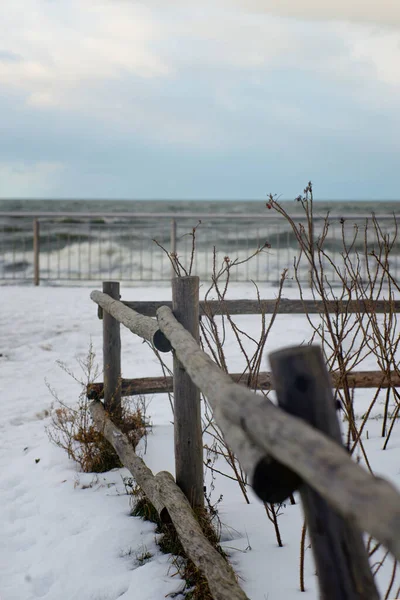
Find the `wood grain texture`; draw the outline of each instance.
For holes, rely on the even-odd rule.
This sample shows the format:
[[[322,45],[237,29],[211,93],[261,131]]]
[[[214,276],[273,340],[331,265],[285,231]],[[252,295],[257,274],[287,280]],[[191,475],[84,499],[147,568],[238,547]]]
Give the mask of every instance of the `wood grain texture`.
[[[308,484],[304,484],[299,488],[318,576],[322,600],[379,600],[379,595],[377,591],[369,564],[361,533],[352,522],[345,519],[335,512],[324,498]],[[326,435],[342,447],[342,439],[329,377],[320,348],[316,346],[285,348],[269,356],[276,388],[279,406],[289,413],[302,419]]]
[[[203,454],[203,447],[200,402],[200,392],[187,373],[174,352],[173,365],[174,418],[175,470],[177,484],[184,493],[192,506],[204,506]],[[172,280],[173,310],[176,318],[187,331],[199,342],[199,311],[198,307],[199,277],[177,277]]]
[[[298,418],[287,414],[262,396],[234,383],[231,378],[220,370],[176,320],[169,307],[161,307],[157,312],[160,328],[169,339],[177,355],[189,374],[208,399],[213,409],[216,422],[221,428],[228,443],[250,476],[254,475],[254,466],[249,459],[247,452],[249,445],[261,456],[269,455],[293,470],[307,483],[315,489],[342,516],[355,524],[362,531],[368,532],[384,545],[400,560],[400,495],[392,484],[385,480],[371,475],[351,460],[346,450]]]
[[[219,315],[226,314],[235,315],[258,314],[274,314],[277,300],[248,300],[227,300],[222,303],[218,301],[200,301],[200,315]],[[384,313],[390,309],[396,312],[400,312],[400,301],[391,301],[381,300],[377,301],[357,300],[350,301],[331,301],[327,303],[328,310],[332,313],[353,313],[360,314],[366,312]],[[305,300],[296,300],[282,298],[277,309],[277,314],[320,314],[324,312],[324,305],[323,301]],[[123,301],[123,304],[146,316],[154,317],[161,306],[167,306],[172,308],[172,302],[168,301]]]
[[[121,381],[121,354],[120,323],[109,314],[105,313],[103,319],[103,366],[104,388],[104,402],[106,410],[118,420],[121,416],[122,412],[121,399],[121,391],[120,387]],[[118,282],[103,282],[103,293],[112,299],[119,299],[119,292],[120,290]]]
[[[115,449],[122,463],[131,473],[163,521],[172,521],[184,548],[187,554],[207,579],[214,600],[249,600],[238,584],[232,569],[204,536],[187,499],[175,482],[171,474],[167,472],[160,472],[155,476],[141,458],[137,456],[127,438],[110,420],[101,403],[96,401],[91,403],[90,412],[96,427],[106,438]]]
[[[103,309],[103,321],[105,317],[105,313],[107,313],[134,333],[147,340],[155,346],[159,351],[164,352],[170,351],[171,347],[168,341],[160,331],[156,320],[142,315],[129,308],[119,301],[102,292],[95,290],[90,294],[90,298]]]

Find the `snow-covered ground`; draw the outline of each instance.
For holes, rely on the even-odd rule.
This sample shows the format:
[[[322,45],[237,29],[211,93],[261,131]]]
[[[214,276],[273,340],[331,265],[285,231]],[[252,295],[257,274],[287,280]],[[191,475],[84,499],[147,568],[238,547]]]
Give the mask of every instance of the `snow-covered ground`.
[[[50,443],[45,430],[53,399],[46,385],[46,379],[66,403],[75,404],[81,390],[79,385],[55,363],[60,360],[79,375],[76,358],[85,359],[91,341],[101,367],[102,356],[102,326],[97,317],[97,308],[88,297],[92,288],[22,287],[0,287],[0,388],[1,410],[0,435],[0,600],[29,600],[39,598],[47,600],[157,600],[180,591],[183,584],[169,558],[157,549],[153,524],[129,516],[130,504],[122,479],[129,474],[123,469],[96,476],[81,473],[63,451]],[[299,592],[299,550],[302,520],[300,504],[284,506],[279,521],[284,547],[277,547],[274,531],[262,504],[250,492],[251,504],[246,504],[236,483],[221,477],[217,480],[213,500],[224,494],[218,509],[223,527],[223,544],[250,600],[290,600],[319,597],[310,548],[306,552],[306,593]],[[147,410],[154,427],[148,437],[145,461],[153,471],[174,470],[172,416],[166,395],[154,395]],[[364,439],[372,468],[400,485],[400,426],[396,426],[388,448],[384,453],[379,435],[379,405],[368,425],[368,440]],[[122,372],[124,377],[161,375],[156,358],[141,340],[122,327]],[[310,339],[310,329],[302,315],[280,315],[272,329],[267,348],[267,352]],[[122,299],[170,299],[169,287],[145,288],[122,288]],[[231,370],[237,371],[244,365],[235,344],[228,344],[228,359]],[[378,573],[378,582],[382,591],[386,589],[393,565],[388,559]],[[254,298],[252,285],[232,286],[231,297]],[[242,316],[237,319],[247,331],[256,333],[259,321],[257,316]],[[356,394],[356,412],[362,412],[374,391],[362,390]],[[277,289],[261,287],[262,298],[274,298]],[[362,369],[376,369],[375,363],[366,361]],[[284,297],[296,297],[296,290],[289,288]],[[142,560],[146,553],[153,555],[149,561]],[[399,585],[398,580],[392,590],[394,596]]]

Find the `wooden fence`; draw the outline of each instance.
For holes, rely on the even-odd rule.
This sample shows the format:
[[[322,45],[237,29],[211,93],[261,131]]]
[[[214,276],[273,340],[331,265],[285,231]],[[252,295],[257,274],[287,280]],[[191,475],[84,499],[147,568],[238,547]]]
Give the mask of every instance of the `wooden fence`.
[[[221,313],[240,314],[275,310],[275,301],[264,301],[263,306],[249,301],[231,301],[223,304],[199,303],[197,276],[172,279],[173,303],[147,303],[120,302],[118,283],[103,283],[103,292],[92,292],[91,297],[99,306],[99,316],[103,316],[104,384],[92,384],[88,389],[88,397],[96,398],[91,407],[93,418],[151,501],[161,517],[172,520],[188,555],[205,574],[215,599],[245,598],[229,567],[218,562],[208,543],[195,527],[190,508],[203,505],[203,457],[199,392],[203,393],[211,405],[216,423],[247,474],[255,492],[263,502],[283,502],[295,489],[299,489],[307,521],[320,584],[321,596],[324,600],[374,600],[379,599],[360,532],[369,532],[400,561],[400,495],[390,483],[368,473],[352,460],[341,444],[341,435],[334,404],[331,383],[319,348],[312,346],[285,349],[270,355],[272,373],[263,373],[260,387],[270,388],[274,380],[279,407],[274,406],[269,400],[236,383],[241,376],[224,374],[198,344],[199,314]],[[154,476],[133,451],[127,440],[111,421],[107,413],[118,413],[122,394],[164,392],[174,390],[174,408],[176,487],[171,475],[163,473]],[[120,380],[120,360],[119,322],[163,352],[173,349],[174,361],[173,378]],[[360,372],[351,374],[355,386],[399,385],[398,378],[387,380],[381,373],[364,374]],[[388,302],[347,304],[331,303],[334,312],[385,311]],[[304,302],[282,301],[277,312],[304,312]],[[321,312],[321,305],[307,303],[307,311]],[[200,534],[187,536],[188,527]],[[399,310],[400,303],[392,303],[391,309]],[[104,395],[105,412],[99,398]]]

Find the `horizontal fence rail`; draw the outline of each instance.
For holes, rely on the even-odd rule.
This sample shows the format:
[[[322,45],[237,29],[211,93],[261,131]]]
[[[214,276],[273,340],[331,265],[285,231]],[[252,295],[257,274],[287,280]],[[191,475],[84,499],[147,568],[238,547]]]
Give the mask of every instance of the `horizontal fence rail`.
[[[121,395],[126,397],[129,396],[148,394],[169,393],[173,391],[173,378],[168,376],[166,377],[156,377],[125,379],[121,379]],[[346,375],[346,383],[350,388],[371,389],[379,388],[384,389],[390,387],[400,387],[400,377],[397,373],[393,372],[389,375],[381,371],[352,371]],[[257,381],[257,389],[264,390],[273,390],[274,386],[271,372],[260,372]],[[87,394],[89,399],[100,399],[104,397],[104,388],[103,383],[92,383],[87,385]],[[338,388],[343,388],[344,384],[343,378],[340,373],[330,373],[333,387]],[[247,385],[246,378],[246,374],[240,373],[232,373],[230,376],[234,382]]]
[[[312,300],[296,300],[281,298],[277,304],[277,300],[235,300],[213,301],[200,301],[199,306],[200,316],[268,314],[320,314],[326,311],[333,313],[350,313],[354,314],[365,313],[384,313],[390,310],[394,312],[400,312],[400,301],[390,300],[342,300],[325,302]],[[152,317],[156,316],[157,310],[162,306],[172,307],[172,302],[164,301],[123,301],[124,305],[147,316]]]
[[[243,260],[260,248],[265,248],[251,260],[231,270],[231,280],[277,283],[283,270],[289,268],[289,276],[293,276],[293,261],[299,254],[298,243],[284,218],[271,212],[247,214],[199,213],[104,213],[33,212],[9,213],[0,211],[0,281],[11,283],[24,282],[66,282],[75,284],[113,279],[128,283],[170,281],[171,267],[168,256],[154,241],[155,240],[169,252],[176,251],[183,265],[189,265],[192,246],[191,230],[201,221],[196,233],[196,248],[193,271],[204,281],[209,281],[212,275],[215,246],[217,269],[223,262],[226,255],[232,260]],[[339,216],[332,216],[325,245],[334,264],[339,262],[343,243]],[[346,241],[353,239],[355,222],[361,229],[368,215],[363,214],[346,215]],[[400,277],[400,243],[396,240],[390,260],[391,273],[396,277]],[[386,214],[379,217],[383,231],[392,235],[395,230],[394,217]],[[314,220],[314,236],[316,240],[323,228],[324,218],[316,216]],[[325,261],[325,272],[333,283],[339,279],[330,262]],[[308,280],[308,266],[303,260],[300,265],[299,278],[305,284]],[[361,232],[351,254],[361,249],[364,242]],[[359,267],[362,278],[367,276],[365,260],[362,256]],[[375,247],[372,228],[369,233],[371,250]],[[298,214],[294,221],[303,222],[305,218]]]

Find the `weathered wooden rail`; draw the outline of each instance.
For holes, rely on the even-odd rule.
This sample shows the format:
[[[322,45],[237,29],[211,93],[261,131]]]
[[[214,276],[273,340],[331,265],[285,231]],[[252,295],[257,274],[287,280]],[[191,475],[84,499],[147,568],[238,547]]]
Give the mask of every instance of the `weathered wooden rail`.
[[[91,414],[98,431],[102,431],[107,440],[111,443],[125,467],[129,469],[138,484],[155,508],[163,522],[173,522],[185,551],[190,558],[202,571],[207,579],[211,592],[216,600],[249,600],[237,583],[234,573],[228,564],[204,536],[197,520],[185,495],[176,484],[171,474],[164,471],[154,475],[141,458],[136,455],[129,440],[115,425],[108,416],[100,402],[93,402],[90,408]]]
[[[380,300],[376,301],[360,300],[353,300],[347,301],[343,300],[325,302],[312,300],[298,300],[282,298],[277,308],[276,300],[247,300],[203,301],[199,301],[199,310],[200,316],[205,315],[213,316],[218,315],[228,315],[273,314],[277,311],[277,314],[320,314],[327,310],[333,313],[347,313],[355,314],[372,312],[383,313],[391,309],[395,312],[400,312],[400,300],[396,301]],[[162,306],[172,307],[172,302],[168,301],[123,301],[123,304],[145,316],[155,317],[158,309]]]
[[[187,420],[199,420],[199,398],[196,394],[189,412],[181,405],[194,390],[184,381],[191,381],[207,398],[213,410],[215,421],[221,429],[225,439],[247,473],[254,490],[264,502],[281,502],[295,489],[299,488],[307,517],[323,600],[373,600],[379,598],[368,563],[360,532],[366,531],[379,541],[400,561],[400,494],[389,482],[371,475],[353,461],[341,444],[340,430],[335,412],[331,384],[319,348],[306,346],[271,354],[272,375],[265,372],[260,378],[261,386],[276,387],[279,407],[275,407],[268,399],[233,381],[240,376],[223,373],[199,345],[195,323],[199,313],[207,314],[208,306],[198,309],[198,282],[195,277],[173,279],[173,312],[170,306],[154,303],[146,309],[148,315],[156,311],[157,321],[148,316],[142,317],[149,320],[143,331],[158,329],[174,350],[174,378],[155,378],[135,384],[137,390],[146,388],[156,392],[170,390],[172,382],[175,393],[175,454],[184,454],[184,459],[176,460],[176,478],[192,505],[197,507],[201,503],[202,483],[198,466],[203,459],[197,438],[198,427],[191,422],[192,434],[186,435]],[[136,303],[122,303],[115,299],[111,302],[99,292],[93,292],[91,296],[105,311],[112,308],[114,317],[123,323],[127,315],[121,307],[130,312],[141,307]],[[375,383],[393,385],[395,380],[378,373],[353,373],[354,384],[370,387]],[[170,510],[162,500],[167,493],[160,482],[154,504],[161,515]],[[92,406],[96,422],[104,428],[106,416],[100,416],[101,406],[97,399]],[[128,320],[131,331],[140,332],[144,321],[131,314]],[[107,439],[118,449],[122,433],[114,431],[108,435]],[[373,306],[367,303],[362,309],[375,311],[387,309],[389,303]],[[215,584],[215,598],[223,598],[210,570],[210,587]],[[136,380],[121,381],[118,387],[120,393]],[[87,391],[92,395],[101,395],[101,383]],[[193,558],[188,549],[188,553],[200,568],[204,569],[203,559]],[[337,311],[350,309],[334,303]],[[190,465],[194,460],[197,465],[190,475]],[[352,312],[363,312],[359,303]],[[225,308],[232,314],[231,307],[227,301]],[[214,308],[221,314],[220,303]],[[175,524],[172,506],[170,517]],[[132,465],[131,471],[135,477],[135,469]]]
[[[136,378],[128,379],[121,379],[121,396],[129,396],[150,394],[167,393],[173,392],[173,377],[165,376],[159,377]],[[400,387],[400,376],[396,373],[391,373],[390,377],[381,371],[354,371],[347,374],[347,381],[349,386],[353,388],[379,388],[386,389],[389,387]],[[257,389],[264,390],[270,390],[274,389],[274,385],[271,372],[260,372],[257,383]],[[99,383],[92,383],[87,386],[88,399],[100,399],[104,398],[104,385],[100,381]],[[333,387],[341,389],[344,384],[343,380],[338,372],[330,373]],[[246,386],[246,374],[240,373],[229,374],[235,383],[240,383]]]

